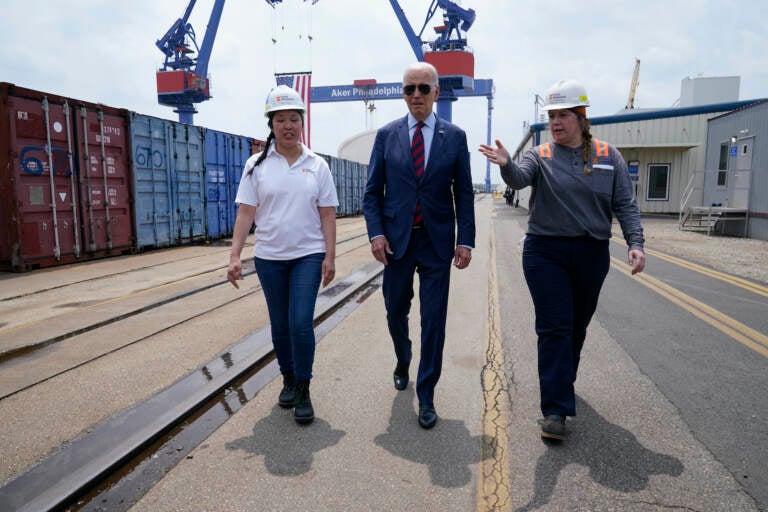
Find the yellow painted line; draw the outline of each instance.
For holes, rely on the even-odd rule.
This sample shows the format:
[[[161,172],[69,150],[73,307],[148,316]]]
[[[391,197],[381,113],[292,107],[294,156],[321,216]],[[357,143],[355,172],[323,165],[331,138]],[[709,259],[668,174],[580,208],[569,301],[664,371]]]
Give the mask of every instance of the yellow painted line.
[[[508,511],[511,507],[509,464],[507,451],[508,445],[507,429],[509,413],[509,398],[504,374],[502,340],[500,325],[499,302],[496,276],[495,243],[494,230],[490,229],[487,322],[487,342],[484,355],[485,361],[481,375],[483,395],[481,460],[479,465],[477,481],[478,485],[477,512]]]
[[[728,275],[676,257],[650,249],[646,249],[645,252],[652,255],[711,277],[724,281],[762,296],[768,297],[768,287],[750,281],[736,276]]]
[[[613,267],[628,276],[634,277],[640,283],[659,294],[730,337],[764,356],[768,357],[768,336],[747,326],[711,307],[687,295],[659,280],[643,273],[632,276],[630,266],[617,258],[611,257]]]
[[[644,248],[645,253],[662,259],[697,272],[714,278],[749,291],[762,296],[768,297],[768,287],[739,277],[726,274],[680,258],[647,248]],[[626,247],[626,243],[622,240],[614,238],[610,238],[613,242]]]

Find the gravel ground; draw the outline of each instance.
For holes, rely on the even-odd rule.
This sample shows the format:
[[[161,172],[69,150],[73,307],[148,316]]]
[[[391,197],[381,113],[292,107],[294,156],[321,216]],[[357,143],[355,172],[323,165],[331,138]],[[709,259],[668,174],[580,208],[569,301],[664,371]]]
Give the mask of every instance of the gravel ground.
[[[685,258],[716,270],[762,282],[768,284],[768,241],[716,235],[709,236],[705,233],[679,230],[677,225],[678,218],[648,217],[643,219],[643,224],[646,242],[646,248]],[[614,224],[614,234],[623,240],[618,224]]]

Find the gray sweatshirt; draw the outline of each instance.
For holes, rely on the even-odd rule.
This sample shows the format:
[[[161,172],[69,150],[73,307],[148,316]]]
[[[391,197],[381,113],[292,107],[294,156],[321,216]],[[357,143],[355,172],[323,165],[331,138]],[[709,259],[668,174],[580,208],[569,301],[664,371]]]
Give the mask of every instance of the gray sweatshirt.
[[[640,216],[626,165],[620,153],[614,146],[601,142],[604,151],[598,153],[593,143],[591,159],[589,163],[590,173],[585,173],[582,148],[570,148],[553,142],[546,145],[532,148],[525,153],[520,164],[509,160],[501,169],[501,175],[506,184],[518,190],[531,185],[532,189],[529,205],[529,217],[527,233],[537,235],[574,237],[587,235],[602,240],[611,238],[612,215],[616,216],[629,249],[643,249],[644,239]]]

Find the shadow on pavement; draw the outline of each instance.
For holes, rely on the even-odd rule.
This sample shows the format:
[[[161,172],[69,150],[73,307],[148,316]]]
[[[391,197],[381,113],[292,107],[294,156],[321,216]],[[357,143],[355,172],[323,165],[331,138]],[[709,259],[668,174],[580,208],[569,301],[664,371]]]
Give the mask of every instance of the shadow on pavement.
[[[601,416],[585,401],[577,396],[576,401],[577,419],[567,422],[568,438],[563,444],[548,444],[547,450],[539,459],[536,466],[534,483],[535,495],[529,503],[516,510],[520,512],[534,510],[549,503],[561,470],[570,464],[579,464],[588,468],[592,480],[605,487],[624,493],[637,492],[646,489],[651,475],[660,474],[679,476],[683,471],[684,467],[681,461],[677,458],[648,450],[639,442],[633,433],[607,421]]]
[[[252,435],[226,443],[226,448],[230,450],[241,450],[254,455],[263,455],[266,469],[272,474],[279,476],[296,476],[307,472],[311,467],[314,453],[337,444],[345,434],[344,430],[333,430],[329,423],[316,417],[311,424],[303,426],[294,423],[292,409],[282,409],[276,404],[268,416],[258,421],[254,426]]]
[[[391,414],[387,431],[374,439],[375,443],[397,457],[428,466],[431,480],[434,485],[446,488],[455,488],[462,487],[470,483],[472,476],[469,466],[480,462],[483,458],[481,453],[483,446],[495,446],[487,436],[471,436],[463,421],[447,419],[441,416],[438,407],[437,411],[439,418],[435,427],[430,430],[424,430],[419,426],[416,412],[413,405],[415,393],[413,383],[409,383],[408,388],[397,393],[392,405]],[[487,457],[493,457],[494,453],[488,453]]]

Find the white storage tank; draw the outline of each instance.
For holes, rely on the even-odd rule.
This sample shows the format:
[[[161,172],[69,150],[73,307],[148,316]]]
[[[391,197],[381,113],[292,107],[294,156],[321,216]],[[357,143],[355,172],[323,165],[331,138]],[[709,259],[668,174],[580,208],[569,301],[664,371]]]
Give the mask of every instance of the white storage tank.
[[[338,155],[340,158],[368,165],[377,130],[369,130],[360,133],[349,138],[342,142],[338,149]]]
[[[726,77],[687,77],[682,80],[681,86],[680,107],[688,107],[721,103],[734,102],[739,100],[740,76],[728,76]]]

